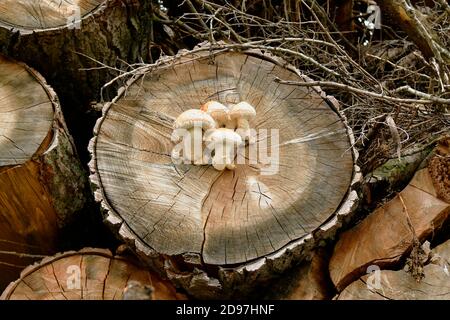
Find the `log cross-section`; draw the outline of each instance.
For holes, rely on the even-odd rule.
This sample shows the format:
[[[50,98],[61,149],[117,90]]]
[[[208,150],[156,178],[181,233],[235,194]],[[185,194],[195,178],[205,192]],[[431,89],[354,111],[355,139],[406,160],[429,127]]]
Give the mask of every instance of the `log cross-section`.
[[[22,65],[10,62],[0,56],[0,102],[1,121],[0,134],[0,167],[8,167],[14,165],[22,164],[31,158],[43,143],[42,147],[46,148],[45,143],[48,147],[51,138],[46,140],[47,135],[52,134],[51,129],[53,118],[53,105],[46,91]]]
[[[147,299],[164,300],[182,300],[187,299],[185,295],[177,292],[170,282],[161,278],[153,272],[147,270],[138,264],[132,259],[113,255],[108,249],[85,248],[77,252],[71,251],[57,254],[46,258],[24,269],[19,278],[8,286],[0,297],[0,300],[118,300],[123,299],[125,289],[129,283],[136,282],[141,285],[149,287],[151,294]]]
[[[276,79],[308,81],[294,69],[276,59],[256,52],[238,53],[229,52],[213,55],[187,56],[129,84],[112,103],[105,106],[102,117],[98,120],[90,147],[93,158],[90,164],[92,181],[97,187],[96,196],[107,212],[107,221],[118,228],[122,237],[134,240],[136,247],[150,257],[155,253],[165,256],[198,256],[197,262],[204,265],[233,266],[245,264],[274,253],[318,230],[327,221],[337,225],[335,213],[347,202],[355,174],[355,157],[351,144],[351,134],[332,100],[316,87],[308,89],[279,83]],[[171,159],[171,151],[174,146],[170,139],[174,119],[185,110],[196,108],[210,99],[227,104],[247,101],[256,108],[256,117],[250,125],[258,131],[258,150],[267,155],[266,159],[258,156],[257,163],[237,164],[236,170],[217,171],[212,166],[174,165]],[[264,171],[269,167],[276,168],[271,171]],[[279,134],[277,142],[273,133]]]

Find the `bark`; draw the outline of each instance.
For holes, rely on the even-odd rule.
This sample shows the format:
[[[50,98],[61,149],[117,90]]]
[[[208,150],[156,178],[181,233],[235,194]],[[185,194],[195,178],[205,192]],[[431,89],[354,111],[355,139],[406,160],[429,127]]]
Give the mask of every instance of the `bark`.
[[[365,177],[366,183],[364,183],[363,190],[365,202],[370,206],[375,205],[387,197],[394,192],[399,191],[405,187],[420,167],[426,157],[432,152],[433,148],[431,145],[422,150],[403,156],[400,161],[397,159],[390,159],[385,163],[374,170]]]
[[[92,172],[91,181],[97,188],[95,195],[105,211],[107,223],[145,259],[191,293],[201,298],[245,294],[267,279],[297,263],[323,238],[331,237],[347,215],[353,211],[358,196],[352,189],[360,178],[352,148],[352,135],[331,99],[318,89],[309,89],[279,84],[274,78],[309,80],[284,62],[258,52],[216,54],[212,59],[205,48],[203,56],[186,56],[176,63],[167,65],[122,89],[112,103],[105,106],[102,117],[97,123],[90,147],[93,159],[89,165]],[[280,129],[280,150],[279,169],[268,175],[262,173],[270,164],[238,164],[236,170],[220,172],[209,166],[173,165],[170,154],[174,145],[170,140],[173,121],[182,111],[199,106],[212,98],[230,104],[244,99],[256,107],[257,115],[251,126],[257,128]],[[279,163],[272,158],[272,164]]]
[[[329,276],[328,266],[330,255],[324,248],[319,248],[313,255],[311,261],[305,262],[299,266],[288,272],[284,273],[281,279],[276,281],[274,285],[266,293],[264,297],[266,299],[299,300],[330,300],[336,293],[333,285]]]
[[[0,113],[2,121],[0,134],[0,250],[12,252],[0,254],[0,269],[3,276],[0,286],[3,286],[16,277],[22,268],[32,261],[34,257],[20,254],[49,254],[55,249],[58,230],[69,222],[84,205],[89,191],[85,173],[81,166],[72,140],[68,132],[60,109],[59,102],[54,92],[37,72],[26,66],[4,58],[0,55]]]

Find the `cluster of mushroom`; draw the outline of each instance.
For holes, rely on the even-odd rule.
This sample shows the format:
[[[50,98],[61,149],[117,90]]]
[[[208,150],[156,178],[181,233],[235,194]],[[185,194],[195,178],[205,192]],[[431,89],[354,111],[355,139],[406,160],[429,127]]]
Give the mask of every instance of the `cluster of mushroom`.
[[[209,101],[203,105],[198,109],[191,109],[184,112],[177,118],[174,124],[174,131],[172,137],[172,141],[176,143],[182,141],[182,143],[176,145],[172,152],[172,158],[175,160],[183,159],[185,163],[193,163],[197,165],[202,165],[211,164],[216,169],[221,171],[227,168],[231,170],[235,169],[234,158],[234,153],[235,147],[242,146],[245,142],[254,143],[255,138],[252,136],[249,121],[256,116],[256,111],[248,102],[241,102],[234,105],[229,108],[222,104],[216,101]],[[180,152],[184,153],[181,158]]]

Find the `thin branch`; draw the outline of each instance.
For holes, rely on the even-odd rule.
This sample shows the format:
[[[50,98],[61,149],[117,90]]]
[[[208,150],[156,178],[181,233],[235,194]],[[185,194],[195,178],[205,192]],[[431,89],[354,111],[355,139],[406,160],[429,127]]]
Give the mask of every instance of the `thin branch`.
[[[431,77],[425,74],[417,72],[417,71],[406,68],[390,61],[389,59],[380,57],[379,56],[368,53],[366,53],[367,56],[387,63],[394,67],[404,71],[412,73],[430,80]]]
[[[261,49],[270,51],[288,53],[296,56],[310,62],[319,68],[339,78],[340,74],[322,65],[311,57],[307,56],[302,53],[287,49],[270,47],[266,46],[252,44],[252,41],[244,44],[215,44],[208,47],[202,47],[191,50],[191,51],[182,53],[172,57],[167,57],[166,59],[162,59],[153,64],[147,64],[127,72],[123,72],[119,75],[115,77],[105,84],[103,85],[102,90],[108,87],[120,79],[143,74],[163,65],[167,65],[174,62],[179,59],[188,55],[195,56],[196,53],[207,51],[215,50],[216,53],[224,52],[233,49],[245,50],[248,49]]]
[[[424,104],[440,103],[443,104],[450,104],[450,99],[446,99],[430,95],[413,89],[408,86],[403,86],[392,92],[407,91],[421,97],[426,99],[415,99],[401,98],[395,97],[380,93],[377,93],[354,87],[345,84],[329,81],[314,81],[310,82],[290,81],[282,80],[276,77],[276,81],[283,84],[294,85],[309,87],[317,86],[328,87],[336,88],[345,90],[345,91],[368,96],[378,99],[386,100],[393,102],[411,104],[409,103]]]

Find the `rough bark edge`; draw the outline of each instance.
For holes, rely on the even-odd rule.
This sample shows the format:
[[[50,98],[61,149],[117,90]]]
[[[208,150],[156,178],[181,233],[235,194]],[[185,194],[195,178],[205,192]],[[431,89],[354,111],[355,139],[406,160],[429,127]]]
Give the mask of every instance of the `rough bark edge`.
[[[333,215],[313,232],[289,243],[273,253],[235,267],[218,267],[213,277],[206,271],[196,267],[205,267],[201,262],[201,258],[199,254],[186,253],[182,255],[183,262],[195,268],[191,272],[181,271],[176,267],[176,258],[160,254],[143,242],[131,229],[115,210],[110,206],[107,198],[103,191],[101,179],[98,174],[96,156],[95,152],[98,132],[110,109],[143,74],[137,74],[118,90],[118,94],[112,101],[105,104],[102,110],[102,115],[97,121],[93,131],[94,135],[89,143],[88,150],[91,156],[91,160],[88,165],[90,170],[89,178],[94,194],[95,201],[99,202],[104,215],[104,221],[111,229],[137,253],[140,258],[161,274],[169,279],[195,297],[200,298],[225,298],[233,296],[238,291],[240,296],[244,296],[255,289],[254,280],[262,281],[270,279],[305,259],[309,259],[313,248],[321,244],[321,242],[334,237],[339,228],[351,218],[359,203],[359,199],[357,191],[363,178],[359,167],[356,163],[359,155],[355,147],[355,141],[352,129],[348,125],[345,115],[339,111],[339,103],[333,96],[329,96],[318,86],[312,87],[327,103],[334,112],[339,116],[347,130],[347,134],[351,146],[348,151],[352,153],[354,165],[351,183],[347,192],[338,208]],[[307,76],[302,74],[298,69],[284,61],[283,59],[259,50],[233,50],[221,48],[222,42],[211,46],[207,43],[202,43],[196,47],[204,49],[197,59],[201,59],[209,56],[214,56],[227,52],[241,52],[273,63],[294,73],[305,81],[313,81]],[[177,55],[169,58],[165,57],[160,69],[169,68],[174,64],[182,62],[183,57],[187,55],[187,50],[180,50]]]
[[[11,25],[5,22],[0,20],[0,27],[8,30],[12,33],[19,33],[19,35],[26,35],[43,32],[50,32],[68,28],[73,27],[80,23],[83,23],[83,21],[103,12],[108,6],[108,4],[112,0],[105,0],[88,13],[82,17],[80,20],[70,23],[50,28],[34,29],[21,28],[16,26]]]
[[[45,90],[53,108],[53,116],[52,125],[47,136],[51,135],[51,140],[48,145],[44,147],[41,145],[32,157],[27,161],[35,161],[40,164],[40,177],[52,196],[51,201],[57,215],[59,228],[70,222],[75,212],[82,209],[85,204],[88,190],[87,183],[87,178],[79,160],[75,145],[70,135],[64,119],[59,100],[53,88],[49,86],[43,76],[38,72],[24,63],[18,62],[41,86]],[[68,194],[72,195],[69,200]]]

